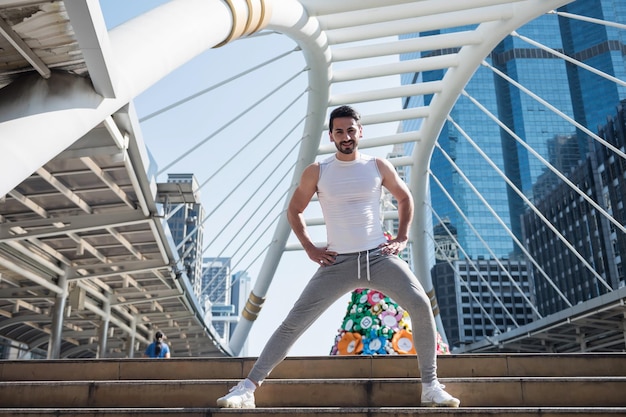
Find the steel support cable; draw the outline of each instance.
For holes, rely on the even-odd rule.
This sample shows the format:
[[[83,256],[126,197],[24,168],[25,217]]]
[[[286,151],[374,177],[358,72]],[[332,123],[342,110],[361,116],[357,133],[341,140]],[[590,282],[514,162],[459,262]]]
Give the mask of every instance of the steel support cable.
[[[269,215],[277,206],[282,200],[286,196],[287,192],[283,192],[279,197],[277,201],[269,208],[267,213],[261,219],[248,235],[248,236],[242,243],[239,247],[232,255],[233,256],[237,255],[239,251],[248,241],[252,235],[252,234],[256,232],[261,225],[263,221],[267,219]],[[230,245],[243,229],[241,226],[238,231],[225,246],[221,250],[217,257],[221,257],[227,248]],[[223,265],[212,278],[204,287],[203,291],[216,279],[217,279],[224,269]],[[292,170],[288,170],[282,178],[286,178],[286,175]],[[252,219],[250,218],[246,221],[246,225]],[[215,289],[208,295],[212,295]],[[262,204],[268,199],[267,197]],[[272,194],[268,194],[268,198],[269,196]],[[258,207],[255,212],[258,211]],[[278,214],[279,216],[282,212]],[[292,167],[296,165],[294,164]],[[264,231],[261,235],[263,235]],[[245,256],[246,252],[243,256]]]
[[[515,325],[517,328],[519,325],[501,299],[496,293],[493,288],[488,281],[483,275],[478,267],[471,257],[464,249],[453,235],[449,229],[438,214],[428,203],[424,203],[429,207],[440,223],[444,228],[450,237],[461,251],[465,257],[469,262],[471,266],[477,274],[480,279],[486,286],[489,292],[500,305],[502,309]]]
[[[274,219],[270,222],[248,249],[244,252],[239,261],[233,265],[233,269],[237,267],[238,265],[252,249],[256,243],[258,243],[260,239],[279,218],[283,215],[283,210],[275,215]],[[283,197],[287,195],[287,191],[285,191],[279,198],[276,202],[270,209],[267,214],[257,225],[249,237],[258,229],[263,221],[266,220],[270,212],[282,201],[283,201]],[[237,254],[243,246],[243,243],[235,252],[233,255]],[[214,292],[217,288],[216,286],[208,295],[209,298]],[[208,287],[208,283],[202,290],[203,293]],[[224,267],[222,267],[218,272],[217,277]],[[221,284],[226,277],[217,283]],[[244,242],[246,244],[249,238],[248,237]],[[264,250],[270,245],[268,244]]]
[[[246,148],[255,141],[271,126],[282,116],[284,115],[286,111],[302,97],[303,97],[307,90],[305,90],[298,95],[289,103],[269,122],[240,149],[241,150]],[[199,189],[202,189],[206,185],[218,174],[236,158],[240,154],[236,152],[226,161],[208,178],[201,184],[200,183]],[[290,131],[289,133],[293,132],[298,125],[303,121],[301,119]],[[288,135],[285,135],[281,141],[281,143],[286,139]],[[266,158],[270,153],[268,151]]]
[[[200,96],[240,78],[263,67],[268,65],[285,57],[296,51],[300,51],[300,48],[296,48],[290,51],[289,51],[270,59],[247,70],[239,73],[229,78],[191,95],[173,103],[161,109],[147,115],[139,119],[139,122],[143,122],[172,109],[178,106],[186,103]]]
[[[210,299],[217,289],[224,291],[228,288],[230,288],[235,281],[232,282],[224,288],[220,288],[222,283],[229,277],[224,274],[224,277],[220,276],[223,272],[226,266],[222,266],[214,275],[211,280],[203,287],[202,292],[206,291],[210,284],[219,278],[220,279],[215,286],[207,296]],[[277,214],[272,222],[270,222],[253,243],[242,255],[239,260],[230,269],[235,269],[255,246],[255,244],[259,242],[261,236],[262,236],[270,229],[268,228],[275,223],[282,213],[283,212]],[[271,243],[268,243],[253,260],[249,267],[265,252]],[[285,192],[270,210],[276,207],[286,194]],[[254,231],[255,231],[267,217],[267,216],[260,221]],[[242,244],[232,255],[236,255],[243,246]],[[248,242],[247,238],[244,243]],[[243,272],[247,272],[246,268]]]
[[[536,261],[510,229],[477,189],[475,187],[459,167],[438,143],[435,143],[435,147],[441,151],[443,155],[462,178],[474,193],[481,201],[516,244],[524,253],[550,285],[566,303],[570,308],[572,304],[556,285],[543,269]]]
[[[279,180],[271,191],[261,203],[257,207],[253,213],[238,230],[228,243],[224,246],[218,256],[219,258],[229,246],[233,243],[235,238],[242,232],[244,227],[249,223],[252,218],[256,214],[269,198],[272,195],[273,191],[277,189],[280,184],[292,170],[295,166],[294,162],[291,166]],[[262,223],[284,198],[287,194],[288,191],[284,191],[279,197],[257,224],[248,235],[248,237],[240,244],[238,249],[233,254],[233,256],[237,254],[243,245],[247,243],[251,236],[255,233]],[[224,267],[222,267],[214,277],[207,284],[204,289],[206,289],[221,272]],[[282,210],[280,214],[282,214]]]
[[[447,119],[478,153],[507,184],[524,202],[557,237],[583,264],[594,276],[600,282],[610,291],[614,291],[610,286],[575,248],[524,194],[488,156],[449,115]]]
[[[285,190],[267,211],[265,215],[258,221],[256,225],[232,255],[234,257],[251,238],[254,233],[258,230],[261,225],[284,198],[287,194],[289,190]],[[275,186],[253,213],[245,223],[245,226],[265,203],[282,182],[293,169],[297,163],[293,163],[281,178],[277,181]],[[243,225],[226,245],[222,249],[218,256],[219,258],[228,247],[233,243],[235,239],[243,230]],[[202,291],[206,290],[211,283],[217,278],[224,268],[223,266],[218,272],[205,286]],[[242,256],[242,258],[250,251],[253,246],[252,246]],[[277,219],[284,211],[280,211],[276,216]],[[261,234],[261,237],[267,231],[267,227]],[[287,156],[296,148],[294,147]],[[215,289],[208,295],[212,295]],[[272,224],[277,220],[273,220],[271,224]],[[253,244],[257,243],[258,239]]]
[[[170,218],[184,207],[184,204],[177,204],[175,208],[169,212],[167,214],[164,218],[165,221],[168,221]],[[167,201],[166,202],[167,204]]]
[[[538,102],[543,105],[562,118],[591,137],[611,150],[622,158],[626,160],[626,153],[619,149],[602,138],[557,108],[510,77],[494,67],[485,61],[483,61],[482,65],[490,69],[506,81],[515,86],[523,92]]]
[[[471,289],[471,287],[464,278],[460,276],[457,272],[449,257],[446,254],[446,262],[451,269],[458,278],[461,283],[465,286],[470,296],[476,303],[478,307],[483,313],[483,314],[492,325],[494,328],[499,330],[498,327],[493,318],[487,311],[479,300],[476,295]],[[437,249],[441,250],[440,245],[430,233],[431,232],[426,231],[426,235],[433,241]],[[448,229],[446,226],[446,230],[450,233]],[[516,326],[519,327],[519,326],[516,322]]]
[[[279,145],[283,143],[295,129],[298,125],[299,126],[306,117],[306,116],[298,122],[270,151],[266,153],[265,157],[260,160],[255,167],[253,167],[239,184],[231,190],[231,192],[224,197],[213,210],[202,219],[200,225],[195,227],[183,240],[177,247],[177,249],[186,241],[198,231],[200,226],[204,224],[226,201],[243,183],[246,180],[253,174],[272,153],[273,151],[277,149]],[[277,170],[284,160],[283,159],[269,174],[261,185],[257,187],[255,191],[252,195],[255,195],[265,183]],[[297,145],[301,143],[302,139],[300,139],[290,149],[284,158],[286,158],[294,150]],[[202,251],[205,252],[213,241]],[[233,215],[233,220],[237,215]],[[244,207],[242,206],[239,211]]]
[[[626,25],[615,22],[612,22],[580,15],[575,14],[566,12],[561,12],[553,10],[548,13],[576,20],[579,20],[591,23],[607,26],[614,27],[620,29],[626,30]]]
[[[248,204],[252,201],[252,197],[254,197],[261,191],[261,187],[267,183],[271,177],[293,152],[300,143],[302,141],[297,141],[292,147],[278,163],[272,172],[266,176],[262,183],[258,186],[246,201],[231,218],[232,222]],[[291,171],[295,163],[290,168],[276,183],[273,189],[268,193],[263,201],[259,204],[255,210],[246,220],[243,224],[239,226],[236,234],[239,234],[251,219],[272,194]],[[202,252],[204,254],[209,248],[225,230],[229,226],[226,224],[204,248]],[[279,144],[272,150],[276,149]],[[284,137],[288,137],[289,134]]]
[[[270,246],[269,242],[259,253],[258,255],[254,257],[250,263],[242,270],[243,272],[247,273],[248,271],[258,260],[267,250]],[[236,278],[230,282],[229,288],[231,288],[234,284],[238,282],[239,278],[238,276],[237,278]],[[236,268],[241,261],[234,264]],[[273,221],[272,224],[274,223]]]
[[[221,250],[217,256],[217,258],[221,257],[229,246],[230,246],[256,214],[282,182],[292,170],[295,165],[294,162],[276,184],[274,188],[268,193],[266,197],[257,207],[244,223],[244,224],[240,226],[236,232]],[[287,193],[285,190],[278,198],[272,206],[268,209],[266,214],[260,219],[256,225],[235,251],[232,253],[231,257],[236,256],[244,245],[249,241],[252,235],[256,232],[263,222],[267,219],[269,215],[278,205],[283,200]],[[223,265],[212,278],[202,289],[201,292],[202,294],[219,276],[225,268]],[[242,257],[246,256],[254,245],[247,250]],[[213,293],[215,289],[207,295],[210,297]],[[202,253],[203,253],[209,248],[206,246]],[[261,233],[261,237],[266,231],[267,229]],[[239,262],[232,267],[234,269],[238,264]],[[258,238],[254,243],[253,244],[258,242]],[[278,214],[279,216],[282,212]]]
[[[445,188],[438,178],[434,174],[430,169],[429,171],[429,175],[437,184],[448,199],[453,205],[455,209],[461,216],[465,222],[489,252],[492,257],[497,263],[500,268],[504,271],[512,284],[521,295],[538,317],[541,319],[542,315],[534,304],[527,296],[517,282],[511,275],[501,262],[499,258],[492,250],[488,244],[482,237],[482,236],[467,217],[460,207]],[[434,209],[428,205],[435,214]]]
[[[516,140],[516,142],[524,148],[541,162],[546,167],[581,197],[591,205],[614,225],[624,233],[626,233],[626,228],[615,219],[603,208],[589,196],[581,190],[570,180],[557,169],[548,161],[544,158],[533,148],[500,120],[476,99],[469,95],[466,91],[462,91],[462,94],[469,99],[492,120],[496,123],[507,133]]]
[[[293,163],[285,173],[276,183],[273,189],[269,192],[264,200],[257,207],[253,213],[231,238],[231,239],[222,249],[217,257],[221,257],[225,250],[233,243],[236,238],[243,230],[243,229],[256,214],[282,182],[297,164]],[[269,215],[283,199],[287,195],[288,190],[281,194],[275,202],[248,235],[248,237],[240,244],[238,249],[234,252],[232,256],[235,256],[239,251],[248,241],[261,225],[263,221],[267,219]],[[218,270],[218,272],[205,286],[202,291],[203,291],[217,278],[224,268],[224,266]],[[283,159],[279,165],[286,160],[289,155],[296,149],[294,144],[294,146]],[[282,211],[281,211],[278,215],[282,214]],[[214,292],[212,291],[209,295],[210,295]],[[208,249],[208,245],[206,249]]]
[[[304,68],[288,79],[273,90],[255,102],[236,116],[228,121],[215,131],[171,162],[161,170],[157,172],[157,176],[163,173],[197,149],[201,146],[205,144],[234,123],[274,94],[307,70],[307,68]]]
[[[198,226],[195,226],[193,230],[177,245],[177,250],[198,231],[199,226],[203,225],[214,212],[229,198],[254,171],[270,156],[271,152],[268,152],[264,158],[257,164],[239,184],[238,186],[233,188],[211,212],[204,217]],[[238,150],[240,151],[246,148],[255,141],[276,121],[285,114],[286,110],[303,96],[306,92],[306,90],[301,93],[285,107],[269,122],[246,143]],[[206,180],[199,186],[198,190],[200,190],[206,185],[218,174],[230,164],[234,160],[239,156],[239,152],[236,152],[226,161]],[[284,136],[280,143],[288,137]],[[300,121],[296,126],[302,122]]]
[[[243,224],[238,229],[236,233],[232,236],[230,241],[224,246],[218,256],[219,258],[224,252],[234,241],[244,229],[244,228],[252,219],[273,193],[292,170],[296,164],[294,162],[285,172],[285,173],[276,183],[273,189],[269,192],[265,198]],[[270,212],[280,203],[287,193],[286,191],[280,195],[278,199],[268,211],[268,213],[262,218],[248,235],[248,236],[233,254],[233,256],[236,255],[243,246],[256,231],[264,220],[268,217]],[[304,139],[302,138],[291,147],[283,158],[272,172],[268,176],[269,179],[287,159],[301,142]],[[214,278],[205,285],[203,291],[217,278],[224,268],[223,266],[214,277]],[[204,248],[202,254],[206,251],[213,242],[212,242]],[[288,137],[290,133],[289,133],[284,136]],[[299,122],[294,128],[299,125]]]
[[[560,58],[597,75],[622,86],[626,87],[626,82],[616,77],[610,75],[606,73],[588,65],[567,55],[557,51],[547,46],[540,43],[529,38],[519,34],[515,31],[511,33],[511,35],[520,39],[555,56]]]

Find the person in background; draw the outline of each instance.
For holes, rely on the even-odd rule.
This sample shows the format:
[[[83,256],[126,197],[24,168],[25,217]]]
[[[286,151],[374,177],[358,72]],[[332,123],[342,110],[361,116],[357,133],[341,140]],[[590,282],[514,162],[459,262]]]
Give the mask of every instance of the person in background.
[[[161,331],[157,331],[155,335],[154,341],[147,347],[144,353],[144,357],[155,358],[170,358],[170,352],[169,347],[163,340],[164,336]]]
[[[331,112],[329,120],[329,136],[338,151],[323,161],[312,163],[303,172],[301,180],[288,205],[287,216],[292,229],[310,259],[318,265],[317,270],[283,322],[270,338],[247,377],[216,402],[219,407],[236,408],[255,408],[254,392],[269,374],[286,356],[288,351],[300,335],[328,308],[340,297],[356,288],[366,287],[375,289],[391,297],[408,311],[413,327],[413,338],[417,353],[421,379],[421,406],[458,407],[460,401],[446,392],[443,385],[438,382],[436,368],[436,325],[430,301],[422,286],[405,261],[396,256],[407,246],[409,227],[412,221],[414,205],[410,190],[388,160],[359,153],[358,145],[363,133],[360,114],[349,106],[341,106]],[[328,245],[317,247],[308,234],[303,213],[316,192],[324,215]],[[398,202],[398,232],[395,238],[387,240],[380,222],[380,202],[382,187],[386,188]]]

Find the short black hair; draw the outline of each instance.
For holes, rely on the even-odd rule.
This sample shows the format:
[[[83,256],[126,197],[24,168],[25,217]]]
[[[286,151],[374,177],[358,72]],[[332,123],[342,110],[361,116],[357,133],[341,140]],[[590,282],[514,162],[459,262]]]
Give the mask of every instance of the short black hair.
[[[333,110],[330,115],[329,122],[329,131],[333,131],[333,122],[335,118],[348,117],[352,118],[360,125],[361,116],[358,111],[350,106],[344,105],[339,107],[338,107]]]

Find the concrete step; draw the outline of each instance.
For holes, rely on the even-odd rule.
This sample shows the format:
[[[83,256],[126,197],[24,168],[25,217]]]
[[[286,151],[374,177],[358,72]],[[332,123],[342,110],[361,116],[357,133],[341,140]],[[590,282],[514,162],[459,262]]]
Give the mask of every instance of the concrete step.
[[[0,404],[4,407],[19,408],[28,407],[51,408],[86,407],[164,407],[215,407],[216,399],[225,394],[236,381],[232,380],[137,380],[133,381],[20,381],[0,382]],[[460,398],[464,407],[626,407],[626,377],[511,377],[499,378],[485,377],[481,378],[441,378],[448,392]],[[362,379],[268,379],[256,395],[257,407],[419,407],[421,387],[419,379],[411,378]]]
[[[226,417],[235,415],[239,417],[285,417],[289,416],[306,417],[422,417],[426,416],[447,417],[492,417],[496,416],[513,417],[623,417],[626,412],[626,408],[615,408],[609,407],[587,408],[560,407],[556,408],[547,407],[537,408],[529,407],[440,409],[430,408],[395,408],[391,407],[377,408],[358,407],[350,408],[329,408],[259,408],[251,410],[188,408],[140,408],[134,409],[122,408],[58,408],[36,409],[0,409],[0,416],[33,417],[67,416],[78,417]]]
[[[73,416],[77,417],[184,416],[220,417],[235,414],[244,417],[300,416],[377,417],[441,416],[566,417],[601,416],[626,416],[626,354],[497,354],[440,356],[438,366],[440,379],[450,393],[461,399],[461,409],[432,409],[419,406],[421,383],[415,356],[337,357],[289,357],[279,365],[256,394],[257,410],[216,409],[215,401],[247,374],[257,358],[176,358],[168,360],[130,359],[110,359],[19,361],[0,361],[0,416]]]
[[[0,381],[70,380],[205,379],[242,379],[248,372],[257,358],[174,358],[169,360],[129,359],[113,359],[0,361]],[[571,377],[584,376],[626,376],[626,353],[608,353],[604,354],[512,354],[454,355],[440,356],[438,360],[438,373],[441,378],[537,376]],[[288,357],[271,374],[271,379],[320,378],[382,378],[419,377],[416,357],[412,355],[394,356],[314,357]]]

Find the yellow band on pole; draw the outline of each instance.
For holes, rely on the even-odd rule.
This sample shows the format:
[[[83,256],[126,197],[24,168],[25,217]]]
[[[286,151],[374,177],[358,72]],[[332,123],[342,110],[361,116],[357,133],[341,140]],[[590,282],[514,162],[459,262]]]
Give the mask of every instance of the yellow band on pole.
[[[230,8],[233,18],[233,22],[231,31],[225,40],[215,46],[216,48],[224,45],[243,36],[247,36],[265,28],[269,22],[271,15],[271,6],[264,0],[224,0]]]
[[[255,321],[259,314],[265,301],[265,298],[260,297],[251,292],[244,308],[242,312],[242,317],[250,321]]]
[[[434,316],[437,316],[440,312],[438,305],[434,288],[427,292],[427,296],[429,297]]]

